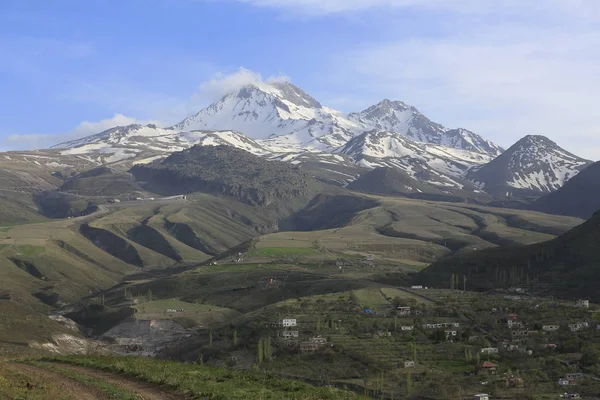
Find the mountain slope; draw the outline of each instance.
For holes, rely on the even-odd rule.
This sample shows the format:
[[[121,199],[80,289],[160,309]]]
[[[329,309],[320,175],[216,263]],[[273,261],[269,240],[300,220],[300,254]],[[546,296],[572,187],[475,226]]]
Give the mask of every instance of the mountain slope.
[[[414,141],[445,146],[495,156],[501,154],[503,149],[491,142],[465,129],[448,129],[437,123],[433,122],[418,111],[415,107],[400,101],[393,101],[386,99],[381,102],[359,113],[353,113],[348,116],[350,120],[375,130],[396,132]]]
[[[567,215],[585,218],[591,217],[596,211],[600,210],[600,162],[596,162],[585,169],[568,181],[558,190],[539,199],[533,204],[533,208],[538,211],[562,215]]]
[[[369,193],[384,195],[398,195],[419,193],[436,194],[443,194],[440,190],[420,182],[410,176],[406,172],[393,168],[379,167],[363,174],[357,179],[348,185],[347,188],[353,190]]]
[[[150,191],[164,195],[172,195],[197,192],[230,196],[250,205],[267,205],[284,200],[291,202],[306,200],[312,198],[321,184],[295,166],[277,161],[269,161],[244,151],[228,146],[216,146],[204,147],[198,145],[186,150],[174,153],[161,162],[145,165],[135,165],[130,172]]]
[[[600,293],[597,289],[600,282],[600,254],[597,250],[600,239],[600,213],[596,213],[591,219],[553,240],[528,246],[507,248],[489,249],[473,253],[459,255],[441,260],[422,271],[419,278],[421,282],[446,287],[450,284],[451,274],[467,276],[467,288],[471,290],[499,288],[513,286],[520,286],[539,291],[540,293],[575,298],[587,298],[595,302],[600,301]]]
[[[462,189],[466,186],[473,186],[462,178],[470,168],[490,160],[489,156],[483,154],[416,142],[411,140],[400,134],[393,132],[371,131],[356,136],[345,145],[335,151],[353,157],[359,165],[372,168],[379,167],[386,167],[397,168],[405,172],[413,178],[421,182],[446,188]]]
[[[574,176],[591,163],[566,151],[545,136],[529,135],[520,140],[499,156],[492,161],[480,168],[475,168],[468,174],[468,178],[478,184],[489,193],[497,195],[537,195],[554,191],[561,187],[565,182]]]

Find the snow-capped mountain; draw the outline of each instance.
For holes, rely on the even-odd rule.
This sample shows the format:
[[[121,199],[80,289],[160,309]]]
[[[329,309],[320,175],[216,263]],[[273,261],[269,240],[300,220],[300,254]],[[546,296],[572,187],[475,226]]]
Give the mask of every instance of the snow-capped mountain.
[[[449,129],[430,120],[418,111],[415,107],[400,101],[392,101],[385,99],[379,103],[359,113],[352,113],[348,117],[351,121],[375,130],[396,132],[414,141],[440,145],[495,156],[501,154],[503,149],[497,145],[466,129]]]
[[[327,179],[345,185],[357,177],[364,168],[391,167],[403,170],[413,178],[447,189],[485,190],[500,195],[541,193],[553,191],[578,172],[587,162],[561,149],[550,141],[534,137],[525,138],[504,154],[501,147],[465,129],[449,129],[428,119],[414,107],[399,101],[385,100],[361,112],[347,115],[327,107],[289,82],[258,82],[229,93],[213,104],[170,128],[161,128],[154,125],[134,125],[113,128],[95,135],[55,146],[64,155],[77,155],[95,162],[112,163],[123,161],[144,162],[198,145],[230,145],[270,159],[287,161],[327,171]]]
[[[187,149],[197,144],[204,145],[230,145],[250,152],[257,155],[272,154],[266,148],[256,141],[238,132],[230,131],[201,131],[181,132],[171,128],[160,128],[154,125],[128,125],[130,126],[112,128],[98,134],[81,139],[62,143],[52,147],[62,149],[61,154],[66,155],[84,154],[95,155],[104,163],[110,163],[136,157],[142,153],[170,153]]]
[[[499,195],[533,195],[552,192],[558,189],[568,180],[577,174],[592,162],[583,159],[568,152],[546,137],[537,135],[529,135],[520,140],[499,156],[490,162],[469,172],[468,177],[487,192]]]
[[[362,127],[346,119],[341,113],[323,106],[299,88],[287,82],[265,83],[249,85],[236,92],[227,95],[215,103],[177,124],[172,128],[180,131],[199,130],[232,130],[242,132],[253,139],[268,140],[272,146],[293,147],[307,146],[319,149],[331,149],[341,146],[355,134],[361,131]]]
[[[470,168],[489,162],[493,158],[485,154],[413,141],[398,133],[387,131],[369,131],[356,136],[338,151],[353,157],[359,165],[371,168],[382,167],[389,167],[398,168],[406,172],[409,176],[426,183],[444,187],[462,189],[468,184],[463,178]]]

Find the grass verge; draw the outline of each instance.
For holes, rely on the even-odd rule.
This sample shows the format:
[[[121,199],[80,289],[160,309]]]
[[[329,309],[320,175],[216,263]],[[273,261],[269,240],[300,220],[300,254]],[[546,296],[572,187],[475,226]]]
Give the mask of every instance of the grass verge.
[[[46,360],[65,363],[109,371],[123,374],[158,385],[166,385],[178,391],[202,398],[213,400],[246,400],[259,399],[282,400],[294,399],[301,400],[333,400],[368,399],[352,392],[326,387],[316,387],[306,383],[257,372],[242,371],[225,369],[153,359],[128,357],[98,357],[74,356],[72,357],[55,357]]]

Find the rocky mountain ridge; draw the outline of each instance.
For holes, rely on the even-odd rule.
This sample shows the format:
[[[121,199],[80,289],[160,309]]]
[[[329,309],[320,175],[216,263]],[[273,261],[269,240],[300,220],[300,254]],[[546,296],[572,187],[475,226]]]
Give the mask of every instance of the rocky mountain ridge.
[[[78,155],[90,157],[101,163],[130,162],[144,164],[196,145],[206,146],[229,145],[269,159],[282,160],[298,164],[309,162],[323,170],[334,169],[335,173],[331,180],[345,185],[358,177],[350,164],[369,169],[380,167],[398,168],[418,180],[446,191],[459,190],[483,191],[502,196],[540,195],[555,190],[589,163],[555,146],[536,145],[533,141],[528,151],[524,143],[519,143],[520,152],[513,146],[507,156],[501,147],[466,129],[450,129],[432,121],[419,112],[415,107],[399,101],[385,100],[363,111],[346,115],[325,106],[302,90],[289,82],[274,82],[248,85],[224,96],[218,101],[172,127],[162,128],[152,125],[134,125],[113,128],[89,137],[55,146],[63,155]],[[528,160],[547,160],[545,163],[528,163]],[[521,161],[510,160],[516,157]]]

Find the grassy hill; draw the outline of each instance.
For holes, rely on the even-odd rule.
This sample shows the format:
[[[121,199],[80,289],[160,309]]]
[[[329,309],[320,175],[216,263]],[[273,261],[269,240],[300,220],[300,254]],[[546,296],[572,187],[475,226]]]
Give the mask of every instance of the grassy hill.
[[[466,276],[470,289],[482,289],[505,288],[512,286],[524,286],[540,293],[573,298],[585,297],[596,301],[600,300],[600,294],[597,289],[600,275],[598,271],[600,263],[600,254],[597,248],[600,241],[600,213],[596,213],[591,219],[555,239],[526,246],[515,246],[508,248],[489,249],[482,251],[443,259],[427,268],[421,273],[420,280],[432,284],[446,286],[450,285],[451,275]]]

